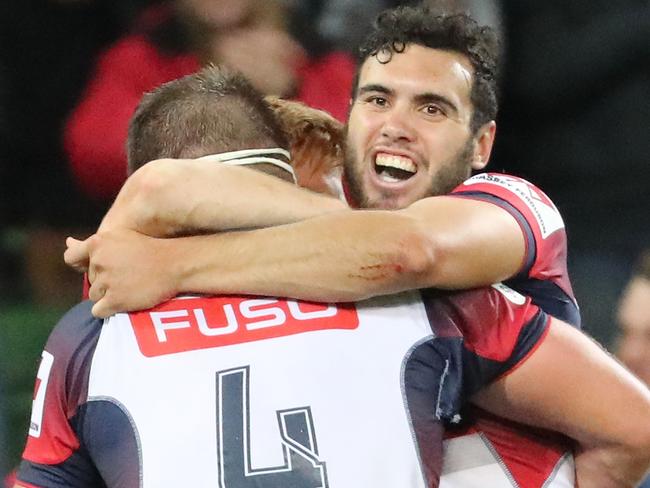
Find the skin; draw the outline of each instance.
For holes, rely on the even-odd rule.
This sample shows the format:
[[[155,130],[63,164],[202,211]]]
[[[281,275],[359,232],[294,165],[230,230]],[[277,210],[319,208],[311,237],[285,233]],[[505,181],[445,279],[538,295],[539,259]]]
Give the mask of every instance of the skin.
[[[650,281],[641,277],[636,277],[628,285],[622,296],[617,317],[621,334],[618,345],[618,356],[624,364],[646,384],[650,386]]]
[[[92,298],[99,300],[93,311],[103,317],[119,310],[134,310],[148,307],[183,290],[223,293],[279,294],[320,301],[350,301],[422,287],[460,288],[486,285],[515,275],[524,260],[525,239],[515,219],[507,212],[489,203],[446,197],[423,197],[456,186],[474,169],[481,169],[488,161],[496,126],[490,121],[473,134],[470,129],[472,109],[470,98],[471,65],[464,55],[410,45],[404,52],[395,54],[387,64],[371,56],[360,69],[359,94],[353,102],[347,136],[347,152],[358,156],[348,161],[346,171],[359,175],[369,202],[382,208],[408,205],[398,212],[350,211],[308,220],[287,219],[291,226],[177,241],[176,258],[185,255],[188,260],[166,259],[164,254],[148,252],[138,255],[142,247],[134,245],[130,254],[98,253],[105,239],[99,234],[77,249],[73,241],[65,259],[72,264],[83,267],[87,251],[91,253]],[[131,183],[133,198],[119,198],[99,231],[105,232],[121,228],[142,231],[142,220],[153,224],[163,218],[168,225],[161,229],[147,228],[147,233],[154,236],[169,235],[169,224],[187,228],[187,216],[212,211],[217,218],[225,210],[192,196],[175,184],[180,178],[199,187],[211,189],[222,185],[208,170],[184,160],[184,173],[161,161],[168,183],[150,183],[157,178],[155,165],[138,175]],[[385,183],[374,172],[374,157],[379,153],[408,157],[418,171],[405,182]],[[250,185],[245,212],[233,206],[226,207],[233,220],[246,217],[253,202],[265,211],[272,225],[281,220]],[[279,187],[273,198],[279,208],[302,208],[310,192],[288,194]],[[123,288],[126,280],[135,284],[136,275],[149,277],[147,288]],[[154,280],[146,273],[157,268],[163,275]],[[154,201],[145,202],[142,196],[155,194]],[[262,257],[258,251],[262,245],[267,250]],[[205,223],[216,220],[206,215]],[[151,216],[151,209],[159,209],[156,215]],[[267,189],[278,183],[268,181]],[[450,183],[449,173],[457,175]],[[122,283],[114,287],[113,278]],[[299,239],[303,247],[294,246]],[[211,230],[224,230],[216,225]]]
[[[404,54],[394,54],[389,63],[381,63],[382,54],[368,59],[361,67],[357,95],[352,105],[348,123],[346,170],[346,177],[355,189],[354,197],[363,208],[403,209],[424,197],[446,194],[470,175],[471,169],[482,169],[487,162],[493,139],[493,124],[488,124],[476,139],[470,129],[472,110],[470,95],[473,69],[466,57],[449,52],[431,50],[421,46],[414,45],[408,47]],[[374,168],[376,154],[398,155],[410,159],[418,170],[414,176],[404,181],[388,183],[379,178]]]
[[[650,391],[636,378],[599,345],[576,329],[553,318],[548,336],[526,361],[506,377],[490,385],[476,395],[474,402],[496,414],[523,423],[561,432],[579,441],[580,445],[575,455],[577,486],[611,488],[635,486],[649,467],[650,439],[650,422],[642,420],[650,418]],[[614,412],[633,420],[629,422],[613,416]]]
[[[353,102],[348,130],[346,171],[359,181],[358,201],[378,210],[366,211],[334,210],[304,221],[294,214],[285,225],[244,232],[166,240],[139,234],[135,216],[147,207],[134,190],[130,199],[118,199],[98,234],[85,242],[70,241],[65,260],[83,266],[90,255],[91,298],[97,302],[92,312],[103,317],[119,310],[146,308],[181,291],[281,295],[324,301],[357,300],[377,295],[430,286],[456,288],[485,285],[508,278],[519,270],[524,254],[524,238],[515,220],[505,211],[488,203],[431,195],[450,187],[442,175],[457,172],[459,178],[487,164],[496,129],[493,121],[471,134],[470,80],[473,74],[464,56],[411,45],[384,65],[371,56],[361,68],[359,96]],[[492,410],[508,413],[520,409],[536,423],[574,435],[586,450],[577,457],[579,479],[583,486],[633,486],[649,462],[650,431],[639,427],[638,419],[650,417],[648,392],[602,350],[585,344],[583,335],[572,330],[581,338],[566,350],[553,345],[554,327],[546,340],[551,352],[543,355],[535,370],[520,368],[497,385],[509,380],[512,394],[493,399]],[[165,208],[165,229],[155,229],[156,218],[148,218],[150,234],[164,236],[175,217],[188,217],[202,211],[220,216],[222,209],[197,204],[186,191],[183,196],[175,195],[178,178],[169,162],[158,162],[170,172],[167,184],[159,182],[155,204],[147,208]],[[407,182],[389,183],[380,181],[373,169],[377,152],[407,157],[418,172]],[[215,185],[207,171],[184,160],[183,179],[197,188]],[[273,190],[270,180],[267,187],[277,205],[291,209],[301,208],[305,192],[296,191],[290,198]],[[262,200],[257,223],[282,219]],[[608,374],[599,382],[589,381],[594,357]],[[600,400],[586,404],[581,397],[567,394],[579,383],[590,392],[588,398]],[[148,176],[133,182],[134,189],[155,179],[155,163]],[[613,412],[621,408],[616,398],[627,398],[618,422],[611,422]],[[256,206],[255,192],[237,195],[250,206]],[[554,407],[549,415],[546,403],[517,401],[538,396]],[[490,408],[488,393],[476,401]],[[227,208],[234,222],[239,205]],[[565,369],[547,369],[564,361]],[[560,335],[558,340],[571,342],[571,336]],[[599,433],[593,426],[609,427]],[[622,391],[622,397],[607,392]],[[540,370],[547,381],[539,381]],[[565,375],[575,369],[576,376]]]

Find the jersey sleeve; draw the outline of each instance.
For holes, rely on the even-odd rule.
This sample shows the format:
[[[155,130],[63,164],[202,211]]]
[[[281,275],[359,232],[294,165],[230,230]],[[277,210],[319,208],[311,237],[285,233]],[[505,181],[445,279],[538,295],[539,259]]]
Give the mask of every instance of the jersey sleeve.
[[[495,284],[490,287],[454,292],[445,292],[442,296],[439,292],[429,291],[423,293],[428,316],[435,335],[440,338],[458,338],[462,339],[448,344],[458,344],[456,356],[460,358],[456,373],[461,376],[455,380],[456,400],[452,403],[456,409],[483,387],[511,371],[526,360],[545,338],[549,325],[549,316],[533,303],[531,299],[502,284]]]
[[[97,472],[84,449],[75,426],[75,415],[87,396],[88,379],[91,359],[102,322],[92,317],[89,302],[84,302],[68,312],[54,328],[43,351],[36,379],[28,437],[16,480],[28,486],[45,487],[75,487],[100,486]]]
[[[566,274],[566,260],[567,246],[565,226],[560,213],[549,197],[533,184],[519,177],[493,173],[482,173],[474,176],[464,182],[452,191],[451,195],[466,198],[490,202],[502,208],[513,216],[520,226],[526,242],[526,256],[519,273],[537,279],[562,279]]]

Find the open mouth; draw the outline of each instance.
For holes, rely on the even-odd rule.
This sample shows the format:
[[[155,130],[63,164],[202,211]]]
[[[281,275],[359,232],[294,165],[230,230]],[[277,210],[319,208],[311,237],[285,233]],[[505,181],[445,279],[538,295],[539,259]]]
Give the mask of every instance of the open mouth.
[[[417,167],[410,158],[382,153],[376,154],[374,168],[376,173],[381,180],[390,183],[404,181],[414,176],[417,171]]]

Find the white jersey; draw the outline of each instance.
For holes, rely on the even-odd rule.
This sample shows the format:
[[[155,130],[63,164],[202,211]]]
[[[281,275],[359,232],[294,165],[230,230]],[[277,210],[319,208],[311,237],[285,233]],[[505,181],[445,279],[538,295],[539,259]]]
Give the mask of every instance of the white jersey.
[[[108,486],[157,488],[185,486],[218,488],[435,487],[440,470],[440,420],[456,421],[463,397],[520,361],[544,335],[548,318],[528,300],[515,301],[497,287],[479,290],[428,297],[412,292],[353,305],[315,304],[290,300],[244,297],[178,298],[148,311],[116,315],[103,323],[90,317],[88,303],[76,307],[55,329],[46,347],[35,398],[30,436],[19,479],[36,486],[95,486]],[[487,362],[464,346],[457,321],[471,320],[470,314],[456,315],[468,302],[497,304],[492,313],[480,313],[483,331],[508,330],[510,339],[501,344],[503,360]],[[78,474],[61,485],[49,483],[46,473],[66,478],[72,465]],[[471,362],[471,377],[462,371]],[[444,481],[441,486],[462,486]]]

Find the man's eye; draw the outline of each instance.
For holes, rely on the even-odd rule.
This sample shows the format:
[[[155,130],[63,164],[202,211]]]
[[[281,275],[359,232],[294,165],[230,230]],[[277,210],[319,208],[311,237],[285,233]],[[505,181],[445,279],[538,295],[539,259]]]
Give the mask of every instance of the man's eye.
[[[381,107],[383,107],[387,105],[387,101],[384,97],[374,96],[373,96],[368,98],[368,102],[374,105]]]
[[[435,105],[426,105],[424,108],[425,113],[429,115],[435,115],[444,114],[444,113],[440,108],[439,106]]]

